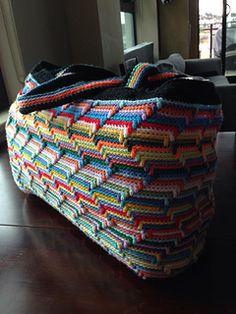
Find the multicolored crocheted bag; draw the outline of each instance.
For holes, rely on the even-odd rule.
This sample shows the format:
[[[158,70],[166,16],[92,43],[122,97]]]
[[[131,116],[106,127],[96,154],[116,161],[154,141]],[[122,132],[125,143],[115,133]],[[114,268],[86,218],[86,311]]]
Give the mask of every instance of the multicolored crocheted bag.
[[[147,64],[137,64],[129,76],[123,78],[103,69],[82,65],[59,68],[44,62],[34,68],[25,80],[25,86],[10,109],[8,122],[6,128],[11,168],[16,183],[21,190],[31,192],[40,197],[50,204],[99,245],[142,277],[164,277],[176,275],[197,260],[203,248],[208,228],[214,212],[214,197],[212,188],[216,162],[215,140],[222,121],[222,111],[212,83],[182,76],[172,71],[164,73],[159,70],[158,66]]]

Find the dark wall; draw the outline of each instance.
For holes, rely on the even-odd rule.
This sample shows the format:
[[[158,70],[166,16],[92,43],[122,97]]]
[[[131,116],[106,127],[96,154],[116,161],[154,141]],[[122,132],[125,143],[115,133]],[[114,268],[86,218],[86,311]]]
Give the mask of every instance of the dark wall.
[[[158,1],[159,9],[158,7],[159,17],[159,33],[160,37],[159,41],[160,47],[160,58],[165,58],[169,56],[169,54],[176,52],[180,53],[184,58],[188,58],[190,53],[190,34],[189,11],[189,1],[193,0],[176,0],[166,5],[161,4],[161,0]]]

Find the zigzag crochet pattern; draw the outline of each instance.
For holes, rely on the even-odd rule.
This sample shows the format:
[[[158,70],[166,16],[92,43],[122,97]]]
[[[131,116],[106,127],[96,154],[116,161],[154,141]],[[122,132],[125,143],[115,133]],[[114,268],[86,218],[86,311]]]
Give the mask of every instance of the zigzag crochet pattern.
[[[33,193],[46,201],[110,254],[126,265],[142,278],[175,276],[197,260],[203,248],[210,222],[214,212],[214,197],[212,188],[216,162],[215,141],[222,119],[221,105],[190,103],[166,99],[162,97],[129,100],[123,99],[83,99],[52,108],[33,112],[24,115],[20,113],[21,103],[16,101],[11,107],[6,128],[10,160],[14,180],[21,190]]]

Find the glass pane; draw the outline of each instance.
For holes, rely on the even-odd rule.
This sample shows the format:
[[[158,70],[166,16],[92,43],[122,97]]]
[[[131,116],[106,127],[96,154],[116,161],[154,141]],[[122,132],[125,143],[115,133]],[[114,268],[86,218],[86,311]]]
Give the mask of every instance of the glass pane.
[[[130,48],[131,47],[135,45],[134,26],[133,17],[133,13],[121,12],[121,21],[122,29],[123,41],[124,49]]]
[[[223,3],[222,0],[214,0],[214,6],[213,1],[199,0],[199,52],[200,58],[206,58],[213,57],[217,55],[217,50],[215,50],[215,35],[218,29],[221,28],[222,22]]]
[[[227,3],[227,14],[226,37],[226,57],[225,55],[226,61],[226,74],[231,75],[235,75],[236,71],[236,1],[234,0],[228,0]]]

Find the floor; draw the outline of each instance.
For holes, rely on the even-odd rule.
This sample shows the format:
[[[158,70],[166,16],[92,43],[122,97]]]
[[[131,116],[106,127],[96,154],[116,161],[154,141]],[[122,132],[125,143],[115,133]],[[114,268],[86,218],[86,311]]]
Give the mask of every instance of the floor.
[[[15,185],[11,176],[6,148],[3,144],[0,149],[0,314],[50,314],[57,313],[62,314],[85,313],[122,314],[177,313],[196,314],[203,313],[236,314],[236,308],[235,284],[236,280],[236,187],[236,135],[232,133],[222,133],[218,135],[217,149],[219,159],[215,184],[216,204],[216,215],[211,227],[207,244],[204,252],[198,263],[183,274],[173,279],[163,280],[143,280],[137,277],[128,269],[106,253],[74,227],[48,205],[35,196],[23,194]]]

